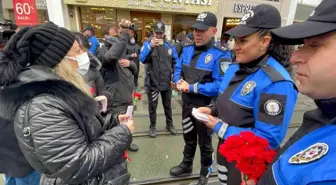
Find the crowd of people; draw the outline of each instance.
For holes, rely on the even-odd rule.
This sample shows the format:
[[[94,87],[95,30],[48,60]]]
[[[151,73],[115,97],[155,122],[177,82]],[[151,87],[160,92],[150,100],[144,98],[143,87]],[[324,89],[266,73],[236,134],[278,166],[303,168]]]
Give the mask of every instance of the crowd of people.
[[[127,169],[127,151],[137,151],[138,147],[131,141],[135,123],[133,117],[126,113],[129,106],[133,105],[133,93],[139,88],[138,81],[140,63],[145,65],[145,89],[148,97],[149,137],[156,138],[156,111],[160,94],[166,118],[166,128],[173,136],[177,133],[173,123],[171,103],[173,88],[182,93],[182,123],[184,143],[183,156],[181,163],[171,168],[170,175],[177,177],[192,174],[197,142],[201,152],[201,166],[198,185],[207,185],[214,161],[211,135],[216,134],[219,139],[218,148],[230,137],[245,131],[249,131],[267,140],[271,148],[277,150],[277,155],[258,182],[245,178],[236,165],[217,152],[216,159],[219,182],[224,185],[332,185],[336,185],[335,164],[336,148],[334,144],[336,114],[334,110],[336,93],[333,85],[336,81],[336,74],[333,67],[336,44],[336,1],[324,0],[305,22],[281,28],[281,16],[277,8],[267,4],[257,5],[245,15],[238,26],[225,33],[235,40],[231,51],[215,42],[217,19],[212,12],[202,12],[192,26],[195,32],[186,34],[184,40],[173,46],[165,37],[166,25],[161,20],[155,23],[153,31],[141,48],[137,43],[133,23],[124,19],[117,25],[108,25],[104,31],[104,43],[101,47],[92,27],[86,27],[82,33],[73,32],[49,22],[44,24],[23,28],[13,35],[0,55],[0,172],[5,174],[6,185],[60,185],[71,184],[102,185],[129,185],[131,175]],[[304,114],[303,123],[299,130],[281,147],[292,117],[299,92],[314,99],[318,108]],[[291,77],[291,64],[296,65],[296,84]],[[304,44],[293,54],[292,45]],[[206,117],[201,118],[194,115],[195,110]]]

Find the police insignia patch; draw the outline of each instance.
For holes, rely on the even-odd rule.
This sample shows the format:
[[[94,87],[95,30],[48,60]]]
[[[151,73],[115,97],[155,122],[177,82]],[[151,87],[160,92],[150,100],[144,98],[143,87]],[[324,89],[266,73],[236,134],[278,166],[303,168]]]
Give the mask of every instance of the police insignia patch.
[[[220,65],[221,70],[224,74],[225,73],[231,63],[229,62],[221,62]]]
[[[321,158],[327,154],[329,149],[328,145],[325,143],[317,143],[313,145],[302,151],[299,152],[291,157],[288,162],[291,164],[303,164],[312,162],[317,160]]]
[[[172,53],[172,49],[168,49],[168,55],[170,55],[171,57]]]
[[[208,54],[207,56],[206,54],[205,60],[205,64],[207,64],[211,61],[213,57],[212,54]]]
[[[254,81],[249,81],[245,83],[242,89],[240,94],[243,96],[244,96],[250,93],[256,86],[256,82]]]
[[[267,114],[271,116],[276,116],[280,114],[282,110],[282,106],[280,102],[276,100],[268,100],[264,105],[264,109]]]

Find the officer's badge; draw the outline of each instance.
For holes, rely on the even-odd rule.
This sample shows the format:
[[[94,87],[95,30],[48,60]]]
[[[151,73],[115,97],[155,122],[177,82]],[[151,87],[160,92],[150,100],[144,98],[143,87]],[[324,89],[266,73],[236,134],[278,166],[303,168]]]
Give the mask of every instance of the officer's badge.
[[[282,111],[282,106],[280,102],[276,100],[268,100],[264,105],[264,109],[267,114],[271,116],[275,116],[279,115]]]
[[[171,56],[172,54],[172,49],[168,49],[168,55]]]
[[[205,64],[207,64],[211,61],[213,57],[212,54],[208,54],[207,56],[206,54],[205,60]]]
[[[221,62],[220,65],[221,70],[224,74],[225,73],[231,63],[232,62]]]
[[[321,158],[327,154],[329,149],[328,145],[325,143],[317,143],[300,152],[294,155],[289,159],[289,163],[292,164],[303,164],[312,162],[317,160]]]
[[[254,81],[249,81],[245,83],[242,89],[240,94],[243,96],[244,96],[250,93],[256,86],[256,82]]]
[[[89,46],[91,47],[92,46],[92,42],[89,42]]]

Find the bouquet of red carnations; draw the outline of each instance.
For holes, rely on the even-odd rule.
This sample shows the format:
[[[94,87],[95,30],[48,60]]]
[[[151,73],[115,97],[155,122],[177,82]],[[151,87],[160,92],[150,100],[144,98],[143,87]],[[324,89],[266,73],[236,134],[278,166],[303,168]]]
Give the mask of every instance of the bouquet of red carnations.
[[[219,149],[219,153],[225,157],[228,162],[236,162],[236,167],[245,175],[244,180],[253,180],[257,182],[266,170],[268,164],[272,162],[272,161],[275,156],[276,152],[270,148],[269,143],[267,140],[261,137],[257,136],[252,132],[245,131],[247,132],[242,132],[238,135],[231,136],[221,145]]]

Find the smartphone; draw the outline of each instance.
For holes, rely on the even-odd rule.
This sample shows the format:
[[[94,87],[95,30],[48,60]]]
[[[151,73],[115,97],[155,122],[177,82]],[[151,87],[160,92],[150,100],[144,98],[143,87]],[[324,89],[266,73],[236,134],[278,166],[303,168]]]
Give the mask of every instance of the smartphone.
[[[159,45],[164,45],[164,43],[163,39],[157,39],[159,43]]]

